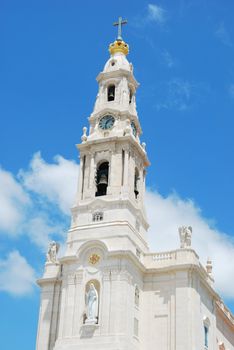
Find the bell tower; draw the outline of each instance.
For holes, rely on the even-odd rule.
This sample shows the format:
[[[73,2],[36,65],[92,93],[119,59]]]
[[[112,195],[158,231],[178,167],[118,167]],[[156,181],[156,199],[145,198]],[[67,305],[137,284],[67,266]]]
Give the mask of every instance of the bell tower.
[[[148,248],[146,234],[148,225],[145,213],[144,202],[146,168],[149,164],[146,152],[146,145],[140,142],[141,128],[136,109],[136,91],[139,85],[133,74],[133,65],[129,63],[126,57],[129,51],[128,44],[124,42],[121,36],[121,25],[127,23],[120,18],[118,23],[118,39],[109,46],[110,57],[106,63],[102,72],[97,76],[98,92],[93,111],[89,118],[89,132],[84,126],[81,141],[77,146],[80,153],[80,171],[77,196],[72,211],[72,223],[69,233],[67,255],[78,248],[77,243],[90,239],[94,236],[99,239],[105,239],[118,245],[119,250],[127,246],[129,250],[146,252]],[[110,228],[107,235],[104,230],[108,226]]]
[[[129,48],[122,38],[121,28],[125,22],[120,18],[118,22],[118,37],[109,47],[110,57],[106,63],[102,72],[97,76],[98,92],[93,110],[89,118],[89,128],[84,127],[81,142],[77,146],[80,156],[80,169],[77,194],[72,209],[71,227],[68,232],[65,252],[61,258],[57,260],[58,245],[53,241],[49,248],[43,277],[37,281],[41,288],[41,301],[37,341],[37,350],[72,350],[76,349],[87,350],[131,350],[139,349],[138,333],[139,309],[139,287],[142,283],[139,267],[143,267],[144,256],[148,253],[147,234],[148,225],[146,217],[144,203],[146,168],[149,164],[147,157],[145,144],[140,142],[141,128],[137,113],[135,96],[138,84],[133,74],[133,66],[127,59]]]

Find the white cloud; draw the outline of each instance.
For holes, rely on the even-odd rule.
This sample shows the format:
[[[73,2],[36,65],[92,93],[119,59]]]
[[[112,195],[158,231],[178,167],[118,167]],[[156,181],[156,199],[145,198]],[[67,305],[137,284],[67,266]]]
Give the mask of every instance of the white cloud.
[[[25,208],[29,205],[30,201],[28,196],[21,186],[13,176],[12,174],[0,168],[0,204],[1,202],[0,209],[0,230],[6,232],[11,235],[16,235],[17,229],[22,223],[25,213]]]
[[[232,47],[232,41],[230,37],[229,33],[225,26],[223,22],[221,22],[218,27],[216,31],[215,30],[215,35],[223,44],[227,46]]]
[[[0,260],[0,290],[7,292],[13,295],[20,296],[28,294],[32,292],[35,281],[35,272],[33,268],[29,265],[25,258],[20,255],[18,251],[12,251],[5,260]]]
[[[154,4],[148,4],[148,15],[147,19],[150,21],[155,22],[158,24],[163,24],[166,20],[166,12],[163,8],[158,5]]]
[[[19,174],[16,178],[10,173],[4,170],[0,169],[0,200],[1,204],[0,209],[0,233],[10,237],[16,237],[25,235],[42,250],[45,251],[50,240],[56,238],[64,239],[64,232],[68,225],[68,220],[66,219],[70,213],[70,208],[73,203],[77,186],[78,170],[78,166],[75,162],[67,160],[60,156],[56,156],[53,163],[48,163],[42,159],[40,153],[36,153],[33,157],[28,170],[26,171],[20,170]],[[57,207],[57,212],[55,216],[55,206]],[[62,212],[66,217],[62,217]]]
[[[28,220],[27,224],[25,226],[30,240],[45,252],[47,251],[49,241],[51,241],[55,236],[58,237],[63,240],[64,238],[64,227],[62,224],[62,219],[60,227],[59,225],[60,224],[51,222],[45,213],[40,213],[40,215],[36,217],[34,217]]]
[[[184,225],[191,225],[193,228],[192,245],[200,257],[204,266],[208,256],[212,259],[214,267],[214,275],[216,282],[216,287],[223,297],[234,299],[234,281],[230,281],[230,276],[234,276],[234,263],[233,259],[234,253],[234,245],[230,237],[212,227],[212,222],[203,217],[200,208],[195,205],[193,201],[181,199],[178,195],[172,194],[165,198],[156,192],[147,191],[146,198],[146,203],[150,226],[149,235],[151,248],[157,251],[164,251],[179,248],[179,242],[178,227]]]
[[[26,189],[34,192],[44,197],[51,202],[57,204],[61,210],[65,214],[70,214],[70,209],[75,199],[75,194],[77,189],[78,169],[78,165],[74,162],[66,159],[58,155],[54,157],[54,163],[52,164],[46,163],[42,158],[39,152],[34,155],[32,160],[28,171],[20,171],[20,176]]]
[[[191,225],[193,228],[192,244],[204,265],[208,256],[213,260],[214,268],[214,275],[217,287],[222,296],[234,299],[234,288],[233,283],[230,279],[230,276],[234,275],[234,245],[230,237],[219,231],[213,227],[213,223],[202,216],[201,210],[196,206],[192,200],[185,200],[174,194],[164,197],[158,193],[147,190],[146,195],[146,206],[150,225],[149,238],[151,250],[160,251],[166,251],[172,249],[177,249],[179,245],[178,227],[182,225]],[[55,163],[46,163],[38,153],[33,158],[28,171],[21,172],[21,180],[24,184],[26,189],[31,192],[26,193],[22,192],[22,187],[20,183],[14,183],[19,192],[19,198],[27,201],[30,193],[34,194],[36,192],[42,203],[42,209],[45,202],[44,212],[37,212],[37,205],[30,211],[29,215],[25,217],[23,227],[32,241],[45,250],[49,239],[55,234],[57,234],[63,237],[64,213],[70,216],[69,209],[74,199],[74,193],[77,187],[78,167],[73,161],[67,160],[60,156],[55,157]],[[25,290],[30,290],[33,273],[32,269],[28,268],[27,262],[16,251],[10,255],[6,261],[0,262],[0,289],[10,291],[14,288],[9,279],[9,284],[7,284],[5,271],[8,261],[11,275],[17,274],[16,263],[14,268],[13,261],[19,261],[19,266],[26,266],[22,278],[25,278]],[[57,205],[60,210],[56,215],[60,215],[60,220],[54,222],[49,220],[49,216],[53,215],[54,205]],[[184,94],[189,96],[190,92],[185,89]],[[19,282],[19,294],[23,287]],[[8,172],[8,178],[12,179],[12,177]],[[14,210],[18,210],[17,206]]]

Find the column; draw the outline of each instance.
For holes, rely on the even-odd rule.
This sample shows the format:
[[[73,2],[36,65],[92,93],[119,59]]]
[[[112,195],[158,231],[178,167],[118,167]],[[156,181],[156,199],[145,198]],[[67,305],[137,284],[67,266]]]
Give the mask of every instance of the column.
[[[128,149],[124,149],[124,167],[123,172],[124,170],[123,187],[123,193],[126,194],[129,192],[128,186],[129,184],[129,178],[128,180],[129,174],[129,151]]]
[[[94,191],[95,171],[94,155],[93,152],[90,156],[90,173],[89,182],[89,186],[91,197],[94,197]]]
[[[39,315],[39,317],[37,339],[36,349],[39,350],[45,350],[50,349],[50,337],[51,329],[52,317],[54,298],[55,280],[54,282],[46,283],[41,286],[42,290],[41,291],[41,299]]]
[[[80,164],[79,175],[78,184],[77,197],[77,201],[81,200],[82,194],[81,195],[82,191],[83,175],[83,156],[80,155]]]
[[[67,294],[65,310],[65,336],[67,337],[71,337],[72,335],[73,318],[74,310],[75,290],[74,275],[72,274],[73,275],[68,275],[67,280]]]
[[[80,332],[80,328],[83,322],[83,318],[82,317],[84,310],[84,301],[85,299],[84,290],[82,287],[83,275],[83,271],[78,271],[75,276],[75,287],[74,306],[73,320],[72,329],[72,335],[75,336],[79,336]]]

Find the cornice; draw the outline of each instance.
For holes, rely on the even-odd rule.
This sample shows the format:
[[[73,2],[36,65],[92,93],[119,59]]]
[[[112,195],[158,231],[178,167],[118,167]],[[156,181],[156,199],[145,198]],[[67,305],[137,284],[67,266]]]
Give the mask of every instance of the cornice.
[[[102,80],[105,80],[113,78],[119,78],[124,77],[128,78],[128,79],[134,86],[136,88],[140,85],[135,78],[131,72],[127,70],[121,69],[119,69],[114,71],[108,72],[103,72],[99,73],[96,79],[99,84]]]
[[[84,153],[86,151],[90,152],[92,147],[93,149],[95,145],[99,145],[102,144],[104,145],[104,149],[109,149],[108,143],[109,145],[111,142],[116,143],[124,143],[128,142],[138,154],[140,154],[144,161],[144,166],[147,166],[146,167],[150,165],[147,155],[143,148],[140,144],[135,138],[135,137],[131,135],[127,135],[125,136],[115,136],[109,137],[93,140],[88,140],[84,143],[76,144],[77,149]]]

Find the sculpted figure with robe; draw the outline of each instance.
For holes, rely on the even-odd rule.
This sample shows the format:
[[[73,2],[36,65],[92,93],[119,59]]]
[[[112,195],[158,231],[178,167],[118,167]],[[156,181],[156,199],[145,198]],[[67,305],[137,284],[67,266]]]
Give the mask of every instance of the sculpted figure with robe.
[[[98,315],[98,293],[93,283],[90,283],[88,292],[86,294],[86,303],[87,315],[86,313],[87,318],[85,322],[86,323],[97,323]]]

